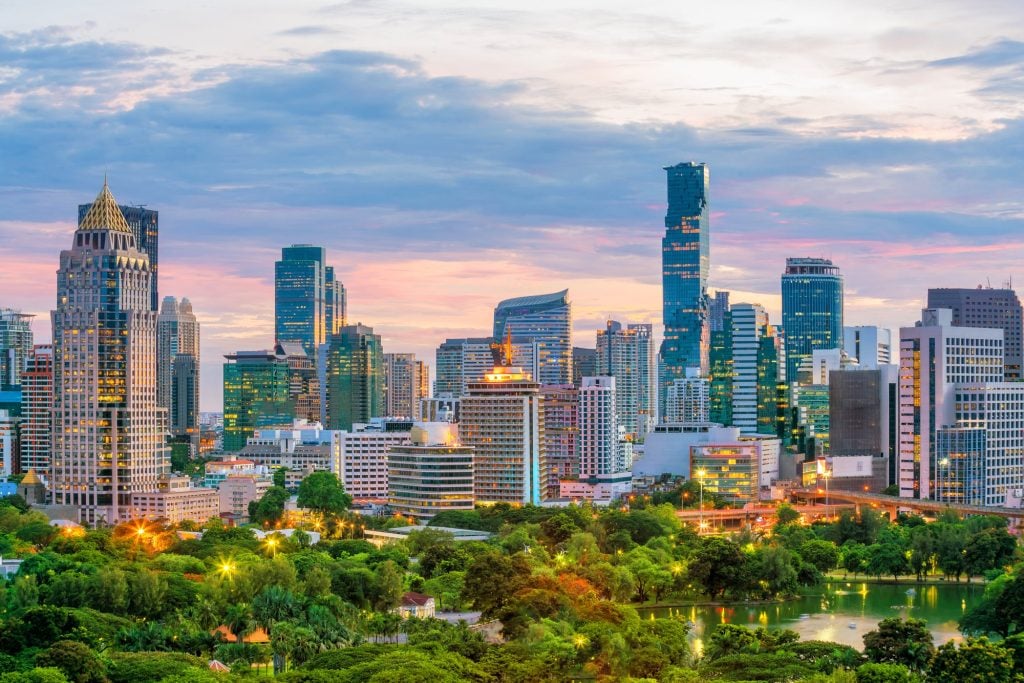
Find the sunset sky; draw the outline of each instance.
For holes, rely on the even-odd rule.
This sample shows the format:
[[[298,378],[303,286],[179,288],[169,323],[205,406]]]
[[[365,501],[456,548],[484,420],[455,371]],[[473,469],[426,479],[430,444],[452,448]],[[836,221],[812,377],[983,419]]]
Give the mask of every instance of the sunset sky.
[[[413,351],[433,364],[433,349],[446,337],[487,334],[494,304],[504,298],[570,288],[578,346],[594,346],[594,330],[606,319],[661,322],[660,249],[665,203],[663,166],[695,159],[711,166],[711,288],[732,290],[732,300],[762,302],[777,322],[779,278],[786,256],[830,256],[845,272],[848,324],[912,325],[928,287],[1024,282],[1024,3],[1018,1],[620,2],[549,0],[543,3],[256,0],[200,3],[6,0],[0,9],[0,305],[35,313],[37,341],[48,341],[59,251],[70,246],[78,204],[93,200],[107,172],[116,199],[160,210],[161,294],[190,297],[203,325],[203,410],[219,410],[222,353],[269,347],[273,341],[273,266],[282,246],[296,242],[325,245],[349,292],[349,317],[382,333],[385,351]]]

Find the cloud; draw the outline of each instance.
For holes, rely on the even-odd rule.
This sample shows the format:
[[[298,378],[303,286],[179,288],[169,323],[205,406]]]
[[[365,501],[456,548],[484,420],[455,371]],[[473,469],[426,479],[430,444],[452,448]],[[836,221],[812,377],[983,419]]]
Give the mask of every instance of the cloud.
[[[1017,65],[1024,63],[1024,42],[1007,39],[1002,39],[957,56],[934,60],[927,64],[932,67],[966,67],[986,69]]]
[[[236,349],[266,347],[272,342],[272,272],[280,247],[293,242],[323,244],[349,289],[352,316],[384,332],[391,350],[413,350],[432,361],[432,349],[446,336],[487,331],[492,304],[506,297],[570,287],[579,320],[659,320],[665,165],[688,159],[708,161],[712,168],[712,287],[744,293],[774,306],[785,256],[831,255],[847,274],[852,321],[909,324],[928,285],[967,286],[1013,274],[1024,254],[1020,183],[1024,168],[1019,149],[1024,123],[1008,119],[998,131],[950,141],[850,135],[797,134],[785,123],[709,130],[678,123],[607,123],[583,111],[522,101],[534,85],[432,75],[414,60],[377,52],[337,51],[272,63],[218,67],[204,72],[155,74],[145,95],[125,107],[95,107],[97,94],[78,94],[74,71],[62,68],[80,55],[101,78],[106,98],[124,96],[139,68],[150,69],[163,55],[130,46],[48,41],[32,55],[34,37],[6,36],[22,54],[18,74],[0,85],[0,94],[26,92],[34,82],[62,88],[68,97],[21,98],[0,121],[0,208],[0,289],[12,303],[43,314],[52,306],[57,254],[69,244],[76,204],[92,199],[106,170],[119,201],[146,204],[161,211],[162,293],[190,297],[204,322],[204,396],[218,401],[219,355]],[[583,324],[578,343],[590,345],[593,337]]]

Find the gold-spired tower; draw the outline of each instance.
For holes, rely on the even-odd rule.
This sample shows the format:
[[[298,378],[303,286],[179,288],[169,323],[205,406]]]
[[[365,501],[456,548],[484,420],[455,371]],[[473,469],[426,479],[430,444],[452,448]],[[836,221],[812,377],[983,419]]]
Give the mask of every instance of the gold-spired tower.
[[[61,252],[57,281],[57,302],[52,314],[54,355],[54,405],[51,485],[55,504],[75,506],[83,523],[114,523],[133,518],[132,493],[157,490],[159,477],[170,469],[164,438],[167,431],[167,410],[157,406],[156,340],[157,312],[151,309],[152,275],[148,255],[138,249],[134,235],[104,180],[103,188],[75,232],[71,248]]]

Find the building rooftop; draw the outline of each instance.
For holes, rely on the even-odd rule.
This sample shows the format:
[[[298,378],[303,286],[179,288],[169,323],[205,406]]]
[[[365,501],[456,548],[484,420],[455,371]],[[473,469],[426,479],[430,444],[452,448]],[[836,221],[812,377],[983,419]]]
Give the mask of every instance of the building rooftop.
[[[513,298],[501,301],[497,306],[495,310],[550,304],[563,304],[567,303],[568,288],[559,292],[547,294],[528,296]]]

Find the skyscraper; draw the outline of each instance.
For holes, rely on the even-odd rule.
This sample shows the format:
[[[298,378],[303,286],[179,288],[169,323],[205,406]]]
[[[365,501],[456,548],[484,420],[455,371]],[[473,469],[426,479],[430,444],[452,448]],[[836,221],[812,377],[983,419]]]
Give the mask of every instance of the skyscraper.
[[[802,361],[815,350],[841,348],[843,337],[843,279],[839,269],[831,260],[820,258],[787,258],[785,272],[781,277],[782,316],[785,341],[786,377],[788,381],[793,382]]]
[[[53,384],[54,380],[53,345],[35,345],[28,355],[26,369],[22,374],[22,408],[20,469],[23,473],[31,469],[41,476],[49,478],[52,432]]]
[[[596,480],[600,477],[626,471],[628,468],[619,456],[619,433],[617,428],[616,401],[616,378],[608,376],[585,377],[579,392],[579,475],[581,479]]]
[[[725,329],[726,325],[726,317],[730,310],[729,300],[730,296],[730,291],[716,291],[714,297],[710,300],[709,309],[709,327],[711,333]]]
[[[344,324],[346,299],[343,285],[336,280],[333,268],[326,265],[326,248],[311,245],[299,244],[283,248],[281,260],[275,262],[275,328],[276,342],[300,342],[310,358],[315,357],[316,349]]]
[[[666,387],[673,379],[686,377],[686,368],[699,368],[701,375],[707,374],[709,342],[709,304],[707,290],[709,267],[709,167],[703,163],[688,162],[666,167],[668,204],[665,220],[666,232],[662,242],[663,274],[663,305],[664,339],[661,346],[662,386]]]
[[[52,314],[54,353],[54,398],[51,482],[55,504],[77,506],[84,522],[116,522],[131,518],[133,494],[157,490],[159,477],[170,469],[164,438],[167,427],[167,412],[156,404],[157,314],[152,305],[153,285],[149,257],[141,248],[105,182],[100,194],[80,221],[70,249],[61,252],[57,286],[57,305]]]
[[[623,327],[619,322],[608,320],[605,330],[599,330],[596,335],[596,351],[595,376],[615,376],[616,411],[619,423],[631,437],[640,441],[653,428],[657,396],[656,385],[656,361],[651,324],[636,324]]]
[[[0,389],[6,386],[16,386],[20,384],[20,376],[25,367],[26,359],[33,346],[33,335],[31,327],[31,323],[34,316],[9,309],[0,309]]]
[[[158,281],[159,269],[158,248],[159,228],[158,211],[146,209],[144,205],[119,205],[118,208],[135,237],[135,244],[137,249],[147,254],[149,262],[151,284],[152,288],[150,302],[150,308],[154,311],[158,310],[160,303]],[[78,206],[78,219],[81,224],[93,204],[83,204]]]
[[[596,349],[592,349],[580,347],[573,347],[572,354],[573,362],[573,375],[572,384],[578,387],[582,384],[582,377],[591,376],[597,375],[597,360]],[[656,371],[656,359],[654,359],[655,365]]]
[[[948,309],[924,309],[919,325],[900,329],[899,416],[898,464],[896,473],[901,497],[932,498],[937,468],[936,432],[941,428],[955,424],[955,384],[997,383],[1002,381],[1004,370],[1002,330],[996,328],[956,327],[952,326],[952,312]]]
[[[171,433],[177,436],[198,432],[199,401],[200,329],[188,298],[183,298],[180,303],[172,295],[164,298],[157,321],[157,397],[158,405],[169,410]],[[186,390],[191,387],[193,394],[185,395],[176,390]],[[179,361],[189,369],[176,370]],[[175,404],[176,398],[181,406]],[[187,378],[189,373],[194,376]]]
[[[384,361],[384,370],[385,414],[389,417],[403,417],[409,419],[420,419],[419,410],[420,400],[429,395],[428,371],[425,363],[416,359],[415,354],[409,353],[384,353],[383,357]]]
[[[539,350],[538,367],[540,372],[533,378],[542,384],[569,384],[572,379],[572,319],[571,304],[568,299],[568,289],[549,294],[515,298],[501,301],[495,309],[493,335],[496,340],[503,340],[509,332],[514,343],[537,342]]]
[[[296,415],[294,402],[290,398],[290,374],[288,360],[272,351],[242,351],[224,356],[228,361],[223,367],[224,422],[223,435],[223,449],[227,452],[237,451],[243,448],[258,428],[273,425],[291,424]]]
[[[497,366],[482,381],[469,383],[468,394],[461,401],[460,430],[462,445],[475,448],[474,469],[474,488],[477,501],[483,503],[501,502],[539,504],[547,492],[547,466],[544,460],[544,414],[541,406],[540,385],[526,376],[520,367]],[[510,349],[502,359],[507,362],[511,353]]]
[[[579,478],[578,440],[579,436],[578,413],[579,389],[574,385],[544,385],[540,389],[544,429],[544,437],[543,448],[545,455],[547,482],[547,497],[556,499],[559,495],[559,485],[561,480]],[[542,471],[542,478],[546,475]]]
[[[732,424],[740,429],[742,433],[750,434],[758,432],[759,364],[760,340],[768,327],[768,316],[763,307],[758,304],[738,303],[732,305],[731,313],[732,329]]]
[[[1024,315],[1020,301],[1013,289],[975,288],[950,288],[928,289],[927,308],[943,308],[952,310],[952,325],[957,326],[1003,329],[1004,334],[1004,378],[1008,381],[1021,379],[1024,350],[1021,339],[1024,332]]]
[[[711,331],[711,339],[709,355],[709,422],[731,426],[733,418],[733,372],[732,321],[731,312],[727,311],[722,315],[722,329]]]
[[[351,430],[354,423],[368,423],[371,418],[384,416],[384,362],[380,336],[374,333],[373,328],[360,324],[344,326],[340,332],[329,340],[326,362],[327,406],[328,425],[330,429]]]

